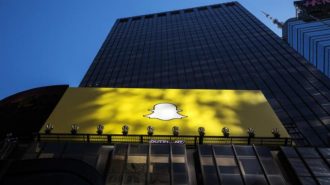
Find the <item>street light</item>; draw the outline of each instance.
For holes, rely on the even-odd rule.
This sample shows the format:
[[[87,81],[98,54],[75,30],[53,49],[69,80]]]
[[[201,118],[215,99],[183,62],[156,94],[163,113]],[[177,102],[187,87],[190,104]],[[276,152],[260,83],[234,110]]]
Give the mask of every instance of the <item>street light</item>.
[[[280,132],[278,128],[273,128],[272,131],[273,136],[276,138],[280,138]]]
[[[102,135],[103,134],[104,126],[101,124],[100,123],[97,127],[97,133],[98,135]]]
[[[122,128],[122,134],[125,136],[128,134],[129,128],[127,125],[124,125]]]
[[[247,131],[248,135],[250,138],[254,138],[255,136],[255,130],[252,128],[248,128]]]
[[[79,129],[79,128],[78,124],[72,124],[71,129],[71,134],[73,134],[73,135],[77,134],[77,133]]]
[[[46,126],[45,130],[45,134],[50,134],[54,127],[52,124],[48,123]]]
[[[148,126],[147,129],[147,134],[150,136],[152,136],[154,131],[154,128],[152,126]]]
[[[202,137],[205,135],[205,128],[203,127],[199,127],[198,130],[199,135]]]
[[[178,126],[174,126],[172,129],[173,133],[174,136],[178,136],[179,134],[179,127]]]
[[[229,137],[230,133],[230,132],[229,128],[225,127],[224,128],[223,126],[222,131],[224,137]]]

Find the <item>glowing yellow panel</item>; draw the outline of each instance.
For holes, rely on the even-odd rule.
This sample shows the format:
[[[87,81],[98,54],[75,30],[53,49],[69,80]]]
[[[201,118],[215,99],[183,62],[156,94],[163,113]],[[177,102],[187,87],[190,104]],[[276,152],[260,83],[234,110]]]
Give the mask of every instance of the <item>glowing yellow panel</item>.
[[[53,133],[70,133],[72,123],[80,126],[79,133],[96,133],[96,127],[100,124],[104,124],[104,134],[121,134],[123,125],[129,125],[129,134],[147,134],[147,127],[150,126],[154,127],[154,135],[172,135],[172,126],[178,126],[180,131],[180,135],[198,135],[198,127],[204,127],[206,135],[213,135],[217,136],[222,135],[221,129],[224,127],[229,127],[231,136],[247,136],[246,130],[250,127],[255,128],[256,136],[263,137],[272,136],[271,128],[279,128],[282,137],[288,137],[288,134],[275,114],[261,91],[241,90],[207,90],[175,89],[153,89],[131,88],[69,88],[64,95],[46,122],[54,125]],[[44,132],[45,126],[44,126],[40,132]]]

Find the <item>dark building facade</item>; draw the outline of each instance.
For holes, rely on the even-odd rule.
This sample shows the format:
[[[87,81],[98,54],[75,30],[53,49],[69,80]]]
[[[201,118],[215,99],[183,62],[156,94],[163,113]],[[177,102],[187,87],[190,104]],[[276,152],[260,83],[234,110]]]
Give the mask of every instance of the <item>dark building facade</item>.
[[[68,87],[67,85],[57,85],[55,86],[50,86],[46,87],[36,88],[18,93],[10,96],[0,101],[0,119],[2,123],[0,130],[0,138],[8,133],[11,133],[16,136],[21,137],[26,137],[31,138],[33,133],[37,133],[45,122]]]
[[[222,89],[236,89],[261,90],[297,145],[305,145],[324,146],[328,145],[328,137],[330,118],[330,80],[311,65],[306,62],[306,60],[236,1],[228,3],[154,14],[118,19],[112,29],[82,81],[80,87],[138,87],[161,88]]]

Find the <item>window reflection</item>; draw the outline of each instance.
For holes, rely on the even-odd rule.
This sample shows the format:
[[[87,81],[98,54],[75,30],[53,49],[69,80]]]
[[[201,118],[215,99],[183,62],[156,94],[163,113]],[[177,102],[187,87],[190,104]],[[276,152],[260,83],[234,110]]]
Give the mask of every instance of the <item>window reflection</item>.
[[[217,163],[220,173],[227,174],[239,174],[239,170],[236,164],[236,162],[234,158],[224,157],[218,157],[216,158],[217,162]]]
[[[222,174],[221,176],[222,184],[225,185],[234,185],[232,184],[238,185],[242,185],[243,183],[240,175],[232,175]]]
[[[271,159],[262,159],[261,161],[265,169],[267,175],[271,175],[280,174],[280,172],[274,161]]]
[[[214,165],[213,160],[213,158],[211,157],[201,157],[201,164],[204,166],[213,166]]]
[[[306,159],[306,162],[309,167],[314,175],[317,176],[330,176],[330,172],[329,168],[324,162],[322,159]]]
[[[125,182],[122,184],[127,185],[133,185],[131,184],[138,185],[144,185],[145,183],[145,176],[138,174],[126,174],[123,181]]]
[[[280,185],[285,184],[284,178],[281,173],[272,156],[271,150],[266,147],[244,146],[239,146],[223,145],[219,146],[215,145],[208,145],[204,146],[202,145],[198,147],[199,157],[203,178],[205,184],[211,183],[210,180],[211,179],[216,183],[220,182],[225,185],[238,184],[243,184],[243,178],[247,184],[252,184],[250,185],[261,184],[267,184],[266,177],[270,183],[276,185]]]
[[[183,156],[172,156],[172,163],[185,163],[185,157]]]
[[[214,150],[216,155],[227,155],[231,156],[235,155],[233,153],[232,147],[230,146],[214,146]]]
[[[109,175],[107,181],[110,184],[147,184],[170,184],[170,183],[183,185],[189,182],[188,170],[186,160],[186,150],[185,145],[159,144],[117,144],[115,147],[112,157],[110,169],[109,171],[111,175]]]
[[[262,170],[257,159],[255,158],[251,158],[249,159],[239,159],[240,163],[240,164],[243,168],[243,169],[242,173],[247,175],[250,174],[263,174]]]
[[[281,150],[285,156],[287,161],[289,161],[289,163],[294,170],[295,174],[298,178],[302,184],[328,184],[330,177],[330,171],[328,159],[330,150],[325,148],[304,147],[292,148],[286,147],[282,147]]]

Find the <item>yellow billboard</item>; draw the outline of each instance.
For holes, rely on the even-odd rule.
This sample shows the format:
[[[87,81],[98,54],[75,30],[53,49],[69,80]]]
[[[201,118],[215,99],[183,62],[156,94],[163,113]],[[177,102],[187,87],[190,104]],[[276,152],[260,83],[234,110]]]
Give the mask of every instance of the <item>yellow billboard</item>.
[[[230,136],[247,136],[247,128],[254,128],[256,137],[272,137],[271,128],[278,128],[282,137],[288,137],[287,132],[275,114],[261,91],[243,90],[213,90],[191,89],[157,89],[135,88],[69,88],[65,93],[60,101],[48,119],[40,132],[44,132],[47,124],[52,124],[54,128],[51,133],[70,133],[72,124],[79,125],[78,133],[83,133],[96,134],[98,124],[104,125],[104,134],[121,134],[123,125],[127,125],[129,129],[128,134],[147,134],[147,127],[151,125],[154,129],[154,135],[172,135],[172,128],[175,126],[179,127],[179,135],[198,135],[198,127],[204,127],[206,136],[218,136],[223,135],[221,131],[224,126],[230,129]]]

